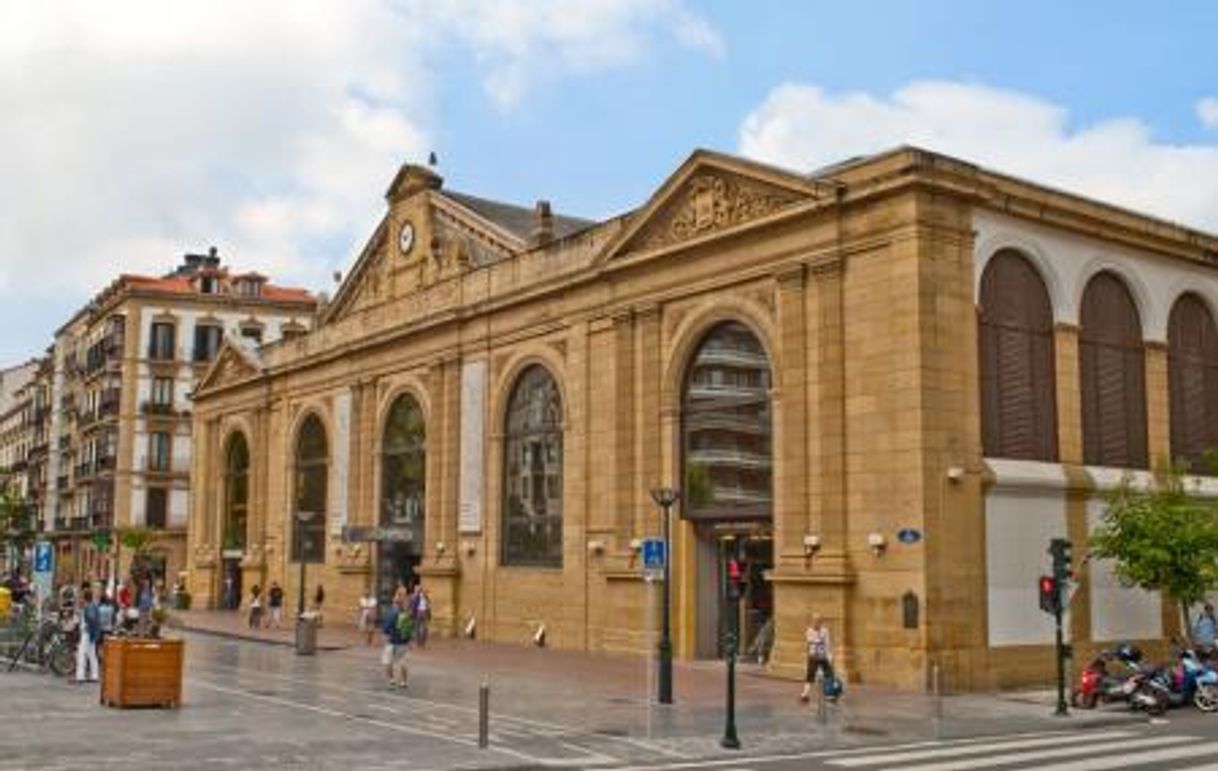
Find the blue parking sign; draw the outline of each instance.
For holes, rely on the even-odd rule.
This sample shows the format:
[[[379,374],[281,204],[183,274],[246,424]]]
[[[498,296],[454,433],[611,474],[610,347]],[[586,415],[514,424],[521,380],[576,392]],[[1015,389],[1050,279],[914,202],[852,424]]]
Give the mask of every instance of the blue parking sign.
[[[53,553],[52,544],[48,542],[39,542],[35,544],[34,557],[34,573],[53,573]]]
[[[643,567],[648,570],[657,569],[663,569],[666,563],[665,544],[662,539],[654,538],[648,538],[643,541]]]

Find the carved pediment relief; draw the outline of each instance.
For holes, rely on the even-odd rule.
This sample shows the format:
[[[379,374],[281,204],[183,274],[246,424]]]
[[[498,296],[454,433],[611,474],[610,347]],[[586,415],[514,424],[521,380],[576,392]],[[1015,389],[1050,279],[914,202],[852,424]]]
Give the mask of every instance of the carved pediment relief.
[[[644,251],[676,244],[762,218],[807,199],[806,195],[763,182],[716,170],[706,170],[698,172],[673,193],[670,200],[641,229],[628,244],[629,250]]]
[[[248,354],[238,350],[236,346],[241,345],[227,339],[198,386],[197,390],[202,391],[218,388],[256,378],[261,374],[261,369],[251,358],[254,354]]]

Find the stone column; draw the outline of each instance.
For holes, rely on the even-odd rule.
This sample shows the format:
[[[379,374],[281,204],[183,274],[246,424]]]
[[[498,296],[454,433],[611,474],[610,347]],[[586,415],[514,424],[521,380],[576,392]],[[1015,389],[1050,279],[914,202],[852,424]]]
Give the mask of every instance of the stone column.
[[[800,265],[777,276],[778,350],[781,369],[771,360],[773,410],[772,457],[774,464],[773,491],[774,540],[775,567],[781,562],[801,570],[804,563],[803,536],[809,530],[807,454],[809,426],[807,404],[807,327],[805,312],[804,266]]]
[[[1146,397],[1148,460],[1152,469],[1172,459],[1170,432],[1170,397],[1168,377],[1168,349],[1166,343],[1155,341],[1147,341],[1144,346],[1145,354],[1145,391]]]
[[[636,416],[634,407],[636,395],[634,321],[631,311],[623,311],[613,317],[615,370],[613,389],[614,410],[613,431],[615,478],[613,493],[614,520],[614,545],[617,550],[627,549],[631,540],[641,531],[641,523],[636,523],[638,512],[638,495],[635,489],[636,475],[635,454]]]

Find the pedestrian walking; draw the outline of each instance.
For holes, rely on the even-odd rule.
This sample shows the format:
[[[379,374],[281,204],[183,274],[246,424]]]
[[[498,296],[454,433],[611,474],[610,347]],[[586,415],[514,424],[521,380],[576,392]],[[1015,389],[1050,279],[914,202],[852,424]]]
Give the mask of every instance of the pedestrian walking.
[[[812,687],[815,683],[819,673],[822,679],[822,687],[834,677],[832,666],[832,647],[829,631],[819,614],[815,614],[806,630],[805,635],[807,650],[807,665],[805,682],[799,699],[804,702],[809,702]]]
[[[411,601],[411,611],[414,618],[414,633],[413,640],[420,649],[426,647],[431,615],[431,605],[429,596],[421,583],[418,583]]]
[[[138,620],[138,635],[147,637],[150,633],[152,619],[152,613],[155,603],[155,597],[150,579],[146,578],[141,581],[137,598]]]
[[[320,628],[323,622],[322,611],[325,598],[325,591],[323,585],[318,584],[314,596],[314,605],[313,610],[315,617],[317,627]]]
[[[364,633],[367,646],[373,646],[376,629],[376,612],[378,603],[373,589],[369,588],[365,595],[360,598],[357,622],[358,628]]]
[[[81,612],[80,635],[77,649],[76,664],[76,683],[95,682],[99,679],[99,667],[97,655],[97,645],[102,635],[99,607],[94,600],[91,589],[83,589],[82,596],[83,608]]]
[[[262,606],[261,587],[256,584],[251,589],[248,624],[250,629],[259,629],[262,624],[262,618],[263,610]]]
[[[273,581],[268,593],[269,622],[268,627],[276,629],[281,628],[284,593],[277,581]]]
[[[1218,619],[1216,619],[1213,604],[1205,602],[1201,613],[1197,618],[1193,626],[1193,643],[1199,653],[1208,658],[1214,656],[1216,640],[1218,638]]]
[[[386,644],[382,654],[382,660],[390,687],[406,688],[408,673],[406,657],[407,650],[413,631],[413,617],[403,604],[395,602],[390,607],[383,622],[382,629],[386,637]]]

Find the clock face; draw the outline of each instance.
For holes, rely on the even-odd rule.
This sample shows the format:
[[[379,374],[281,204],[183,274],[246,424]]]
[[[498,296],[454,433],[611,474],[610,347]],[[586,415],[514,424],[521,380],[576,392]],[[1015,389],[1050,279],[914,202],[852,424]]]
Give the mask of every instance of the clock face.
[[[410,221],[406,221],[402,226],[399,235],[399,248],[402,254],[407,254],[411,251],[414,241],[414,226]]]

